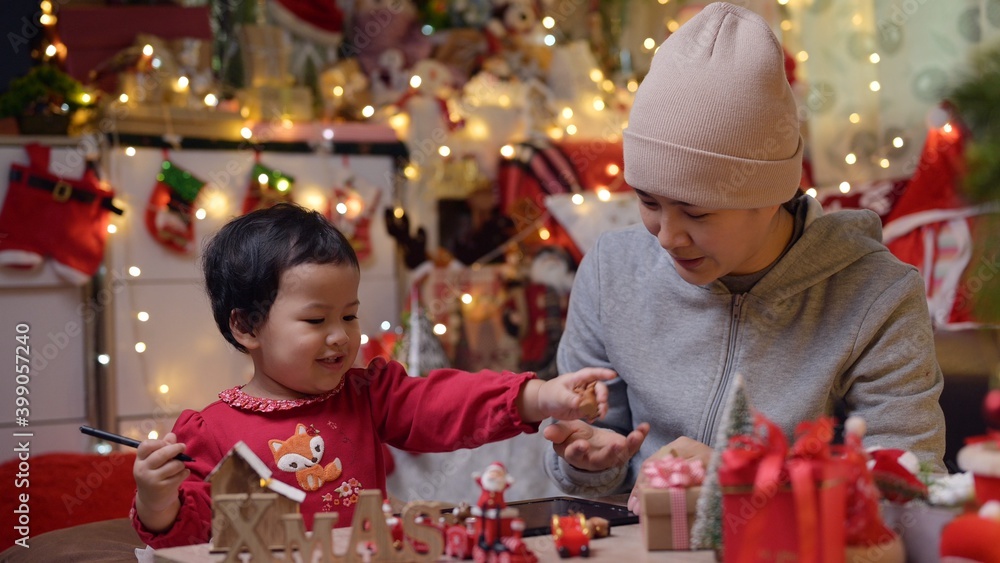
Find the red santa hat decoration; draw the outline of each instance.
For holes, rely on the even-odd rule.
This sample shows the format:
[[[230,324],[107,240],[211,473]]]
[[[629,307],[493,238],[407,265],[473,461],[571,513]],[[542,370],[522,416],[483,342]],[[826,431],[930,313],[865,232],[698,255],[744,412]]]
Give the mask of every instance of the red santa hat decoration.
[[[885,499],[892,502],[903,503],[916,498],[926,498],[928,494],[927,486],[918,479],[919,467],[919,461],[913,453],[905,450],[897,449],[872,449],[867,452],[870,458],[868,465],[877,486]]]

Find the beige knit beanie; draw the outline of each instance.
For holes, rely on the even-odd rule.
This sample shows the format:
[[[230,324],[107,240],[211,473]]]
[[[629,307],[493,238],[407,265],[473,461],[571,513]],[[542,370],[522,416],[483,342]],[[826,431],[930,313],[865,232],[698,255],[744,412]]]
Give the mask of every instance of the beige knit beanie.
[[[707,6],[661,45],[652,61],[650,70],[638,89],[623,138],[625,182],[645,192],[708,208],[750,209],[783,203],[793,197],[800,182],[803,148],[795,102],[785,74],[783,50],[765,21],[756,13],[723,1]]]

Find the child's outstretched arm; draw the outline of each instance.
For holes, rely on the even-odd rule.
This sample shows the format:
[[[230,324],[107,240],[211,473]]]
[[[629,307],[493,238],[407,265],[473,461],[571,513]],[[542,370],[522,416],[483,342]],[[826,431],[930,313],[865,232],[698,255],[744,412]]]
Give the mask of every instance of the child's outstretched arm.
[[[597,406],[597,417],[602,418],[607,412],[608,390],[603,382],[618,377],[615,371],[604,368],[585,368],[578,371],[561,375],[549,381],[543,381],[534,379],[527,381],[518,397],[517,405],[521,418],[526,422],[539,422],[550,417],[562,420],[571,420],[583,418],[591,418],[593,414],[590,407],[584,404],[584,396],[578,391],[593,383]]]
[[[136,515],[146,529],[152,532],[161,532],[171,528],[180,510],[179,488],[181,484],[190,474],[183,462],[173,458],[184,451],[186,445],[176,443],[176,436],[171,431],[161,440],[144,440],[138,447],[137,457],[133,467],[133,474],[137,484],[136,507]]]

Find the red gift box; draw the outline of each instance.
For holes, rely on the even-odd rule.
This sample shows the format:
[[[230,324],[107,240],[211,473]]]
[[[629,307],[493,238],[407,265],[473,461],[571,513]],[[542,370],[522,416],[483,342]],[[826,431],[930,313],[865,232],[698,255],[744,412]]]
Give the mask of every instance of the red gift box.
[[[832,437],[832,421],[828,419],[800,425],[799,437],[791,451],[779,427],[761,415],[755,415],[754,436],[738,436],[723,453],[718,475],[723,494],[723,530],[724,562],[796,561],[832,563],[845,561],[847,488],[850,466],[844,458],[832,454],[829,442]]]
[[[65,63],[67,73],[84,83],[88,82],[90,72],[113,57],[120,51],[132,45],[137,34],[150,34],[166,40],[185,38],[212,40],[209,6],[187,7],[168,5],[117,6],[77,6],[67,5],[59,8],[56,27],[62,42],[68,47]],[[117,76],[113,74],[97,85],[103,90],[114,93]]]

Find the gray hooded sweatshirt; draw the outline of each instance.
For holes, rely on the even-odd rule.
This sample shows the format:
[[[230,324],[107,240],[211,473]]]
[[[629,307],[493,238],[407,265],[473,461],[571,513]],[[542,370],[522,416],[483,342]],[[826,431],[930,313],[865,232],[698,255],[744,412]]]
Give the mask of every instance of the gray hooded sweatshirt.
[[[677,273],[668,254],[641,224],[603,234],[582,261],[572,290],[566,328],[556,356],[560,374],[592,366],[615,369],[620,377],[609,384],[609,414],[595,425],[626,434],[642,421],[651,423],[651,430],[637,455],[627,465],[596,473],[576,469],[550,450],[546,453],[545,471],[567,494],[596,496],[630,491],[641,462],[678,437],[685,436],[713,446],[728,391],[737,373],[743,376],[751,406],[781,426],[791,441],[797,423],[833,413],[836,401],[843,400],[850,414],[862,416],[867,423],[866,446],[908,449],[936,468],[943,468],[944,418],[938,400],[944,382],[937,362],[922,278],[914,267],[900,262],[882,244],[879,216],[869,211],[842,211],[824,215],[815,199],[804,197],[808,210],[802,235],[747,293],[733,295],[720,280],[704,286],[688,284]]]

